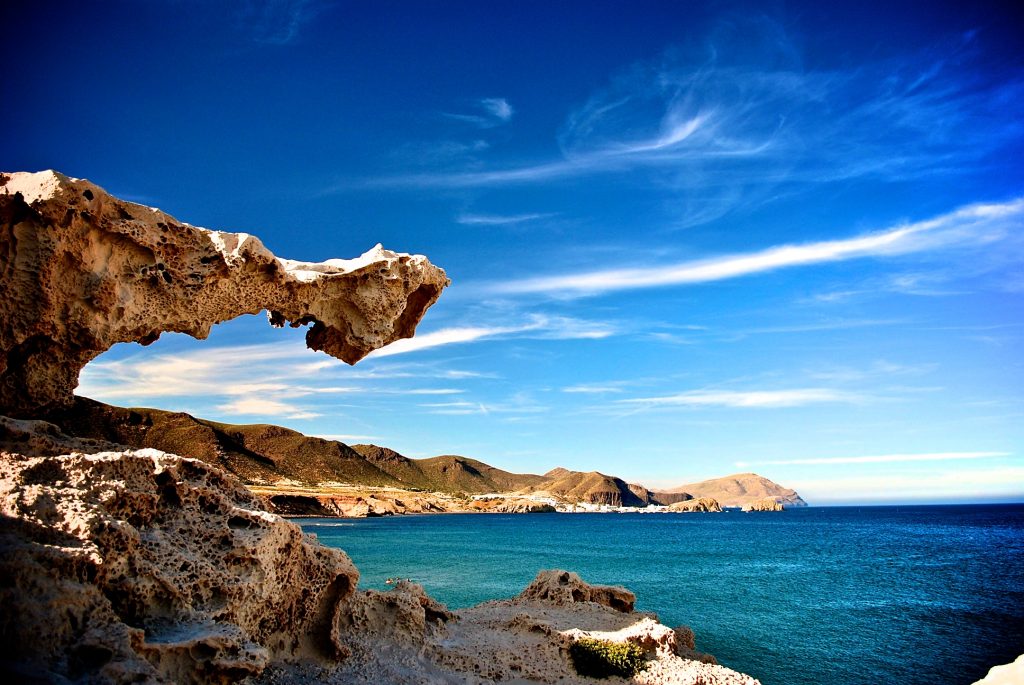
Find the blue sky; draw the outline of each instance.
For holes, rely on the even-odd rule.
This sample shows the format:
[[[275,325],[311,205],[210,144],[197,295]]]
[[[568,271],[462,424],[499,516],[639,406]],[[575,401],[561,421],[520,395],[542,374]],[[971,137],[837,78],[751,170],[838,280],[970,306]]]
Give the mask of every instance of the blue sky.
[[[1011,3],[911,3],[868,8],[862,3],[490,2],[154,2],[8,3],[0,11],[9,33],[2,166],[9,170],[58,169],[197,225],[256,233],[278,256],[306,260],[356,256],[374,245],[430,256],[454,281],[411,340],[395,344],[353,367],[304,349],[301,331],[271,330],[260,315],[220,324],[206,342],[168,334],[149,348],[121,344],[86,368],[80,393],[117,404],[181,409],[218,421],[279,423],[312,434],[385,444],[415,458],[456,452],[511,470],[596,469],[655,487],[750,470],[796,488],[813,503],[1024,499],[1024,120],[1024,25]]]

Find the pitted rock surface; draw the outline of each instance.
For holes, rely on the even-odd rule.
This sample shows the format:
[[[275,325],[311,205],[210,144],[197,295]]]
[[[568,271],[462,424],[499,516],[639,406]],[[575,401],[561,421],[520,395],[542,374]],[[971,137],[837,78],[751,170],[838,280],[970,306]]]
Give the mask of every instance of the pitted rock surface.
[[[773,497],[766,497],[747,504],[742,507],[743,511],[748,512],[773,512],[784,511],[784,505],[777,499]]]
[[[583,581],[576,573],[559,570],[540,571],[532,583],[517,598],[526,601],[537,601],[559,606],[563,606],[577,602],[592,602],[625,613],[633,612],[636,598],[634,594],[625,588],[614,586],[591,585]]]
[[[38,418],[45,410],[69,405],[82,367],[117,342],[153,343],[163,332],[181,332],[204,340],[215,323],[266,310],[273,326],[312,324],[306,335],[307,345],[350,363],[395,340],[412,336],[419,321],[449,282],[444,272],[423,257],[387,251],[379,245],[356,259],[306,263],[277,258],[254,235],[206,230],[181,222],[158,210],[117,199],[91,182],[49,172],[0,174],[0,320],[0,413],[20,418]]]
[[[177,682],[226,682],[261,672],[270,660],[302,657],[337,658],[343,647],[331,638],[336,610],[355,590],[359,574],[343,552],[319,546],[288,521],[262,510],[258,500],[231,476],[202,462],[150,450],[31,457],[0,451],[0,601],[6,617],[0,629],[0,660],[48,680],[79,679],[125,683],[136,679]]]
[[[718,501],[712,498],[706,497],[698,498],[677,502],[672,504],[668,507],[668,511],[675,512],[723,512],[722,507]]]

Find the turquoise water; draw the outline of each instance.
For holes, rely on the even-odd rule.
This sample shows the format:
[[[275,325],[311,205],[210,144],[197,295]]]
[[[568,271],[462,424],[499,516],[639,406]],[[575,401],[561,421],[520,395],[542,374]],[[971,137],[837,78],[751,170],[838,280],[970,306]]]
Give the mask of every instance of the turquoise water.
[[[326,544],[344,549],[361,569],[361,587],[384,588],[387,577],[412,578],[449,606],[460,607],[517,594],[540,569],[557,567],[576,571],[588,582],[622,584],[636,593],[638,608],[657,612],[666,625],[688,624],[697,632],[698,648],[716,655],[722,663],[760,678],[765,685],[829,685],[971,683],[995,664],[1009,662],[1024,651],[1024,505],[969,506],[811,508],[774,514],[579,514],[418,516],[353,520],[309,519],[300,522]]]

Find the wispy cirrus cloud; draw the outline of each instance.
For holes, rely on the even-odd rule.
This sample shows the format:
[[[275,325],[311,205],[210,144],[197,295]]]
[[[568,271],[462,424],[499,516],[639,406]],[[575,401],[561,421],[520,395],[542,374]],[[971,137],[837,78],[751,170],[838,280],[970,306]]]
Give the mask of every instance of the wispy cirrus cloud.
[[[417,335],[412,338],[399,340],[371,353],[367,358],[382,358],[455,344],[514,337],[526,337],[538,339],[601,339],[617,334],[618,330],[614,324],[553,315],[533,314],[520,323],[516,325],[452,327]]]
[[[301,420],[317,418],[323,414],[313,411],[300,409],[290,403],[284,401],[258,397],[247,397],[233,400],[215,407],[224,414],[243,416],[269,416]]]
[[[418,406],[431,414],[448,416],[495,415],[504,415],[507,420],[541,414],[550,411],[550,408],[537,402],[527,393],[520,392],[499,401],[490,400],[486,401],[475,401],[463,400],[429,403],[423,403]]]
[[[891,227],[875,232],[844,239],[777,246],[758,251],[642,268],[619,268],[508,281],[489,286],[490,291],[505,294],[528,294],[533,293],[589,295],[622,290],[713,282],[769,272],[781,269],[872,257],[888,257],[960,246],[989,244],[1019,231],[1024,220],[1024,197],[1006,202],[970,205],[930,219]]]
[[[540,220],[550,218],[557,215],[553,213],[525,213],[523,214],[506,215],[484,214],[463,214],[458,216],[456,220],[459,223],[464,225],[487,226],[499,226],[516,225]]]
[[[240,26],[255,42],[273,45],[287,45],[297,40],[303,28],[322,11],[333,4],[328,0],[246,0],[235,5],[236,16]]]
[[[569,386],[562,388],[562,392],[573,394],[599,394],[620,393],[624,391],[621,383],[598,383],[594,384],[580,384]]]
[[[471,113],[443,112],[441,116],[459,121],[472,124],[480,128],[490,128],[507,123],[513,118],[514,110],[506,98],[482,98],[473,103],[472,109],[475,111]]]
[[[715,407],[738,408],[784,408],[827,403],[860,403],[869,399],[865,395],[848,391],[826,388],[796,388],[798,389],[733,391],[723,390],[695,390],[669,395],[623,399],[615,401],[618,405],[645,408],[674,407]]]
[[[859,64],[854,70],[807,70],[796,43],[779,22],[763,16],[724,23],[698,44],[670,49],[659,59],[626,67],[568,116],[557,138],[559,154],[526,163],[465,167],[376,178],[364,185],[375,187],[481,187],[539,183],[595,175],[646,171],[650,180],[672,194],[680,226],[712,220],[738,206],[767,199],[781,186],[817,184],[863,177],[901,179],[924,175],[965,173],[1008,141],[1024,138],[1024,131],[1007,105],[1024,97],[1024,77],[996,80],[977,57],[974,34],[952,36],[943,44],[916,54]],[[458,116],[481,125],[504,119],[484,113]]]

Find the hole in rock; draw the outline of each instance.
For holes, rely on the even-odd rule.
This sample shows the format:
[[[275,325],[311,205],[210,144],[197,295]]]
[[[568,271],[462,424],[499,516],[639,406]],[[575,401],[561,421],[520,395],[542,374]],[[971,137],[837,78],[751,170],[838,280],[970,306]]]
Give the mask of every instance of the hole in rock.
[[[151,408],[181,414],[174,425],[164,423],[158,444],[146,444],[173,453],[191,456],[241,473],[248,462],[260,459],[259,450],[237,443],[223,444],[220,427],[205,422],[247,426],[266,424],[284,426],[307,435],[354,433],[351,423],[336,424],[340,397],[349,403],[357,389],[355,379],[373,362],[367,361],[356,370],[326,354],[306,348],[303,329],[269,327],[265,312],[243,316],[215,325],[205,341],[178,332],[147,336],[141,343],[151,343],[145,351],[136,343],[117,344],[88,364],[81,373],[76,395],[119,407]],[[140,445],[153,426],[155,415],[146,409],[134,409],[134,413],[148,418],[129,435]],[[114,441],[128,438],[108,431],[98,437]],[[154,270],[168,279],[169,270]],[[263,457],[263,468],[274,466]]]
[[[83,672],[95,671],[110,661],[113,656],[113,651],[106,646],[93,644],[80,644],[73,649],[70,655],[72,664],[72,671],[79,675],[85,674]]]
[[[235,530],[247,530],[258,526],[252,520],[238,515],[228,518],[228,528]]]

